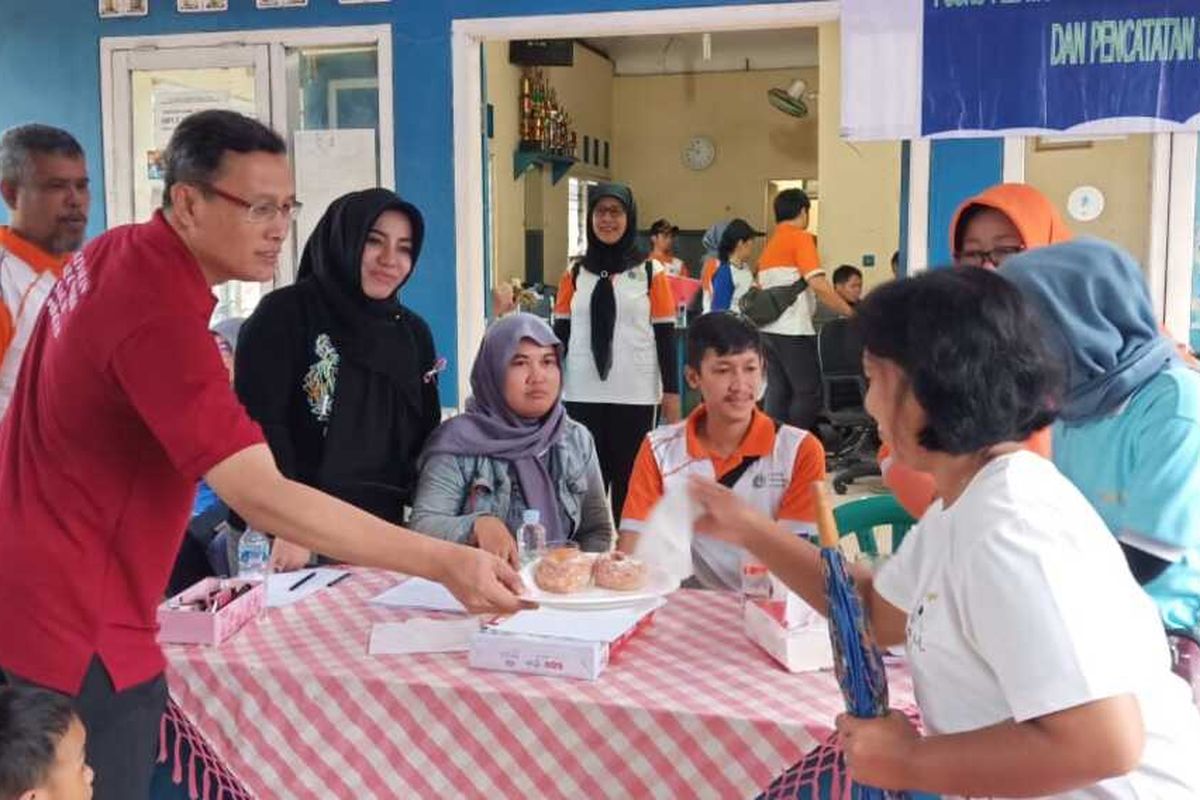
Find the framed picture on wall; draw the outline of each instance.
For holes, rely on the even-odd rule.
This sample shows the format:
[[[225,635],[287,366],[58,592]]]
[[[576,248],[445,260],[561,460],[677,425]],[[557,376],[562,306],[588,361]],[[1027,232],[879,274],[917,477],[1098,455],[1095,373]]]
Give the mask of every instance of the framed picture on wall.
[[[148,12],[148,0],[98,0],[98,13],[101,18],[109,18],[139,16],[146,16]]]
[[[177,10],[182,13],[195,13],[225,11],[228,9],[228,0],[177,0]]]
[[[304,7],[308,5],[308,0],[256,0],[256,7],[259,9],[267,9],[297,7]]]
[[[350,5],[374,3],[383,3],[390,2],[390,0],[338,0],[339,5]]]

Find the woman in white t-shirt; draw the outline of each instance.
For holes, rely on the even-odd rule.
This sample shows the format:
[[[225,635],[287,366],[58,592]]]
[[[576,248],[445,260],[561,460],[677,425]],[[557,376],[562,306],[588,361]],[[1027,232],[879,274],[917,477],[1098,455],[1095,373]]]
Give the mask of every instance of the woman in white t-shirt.
[[[939,498],[876,576],[856,567],[852,572],[880,646],[905,643],[926,732],[922,737],[900,713],[874,720],[839,717],[838,725],[851,775],[863,784],[971,797],[1048,797],[1095,800],[1200,798],[1200,717],[1183,682],[1171,673],[1168,647],[1154,604],[1137,585],[1116,542],[1089,503],[1051,463],[1022,449],[1020,442],[1053,419],[1061,382],[1038,325],[1016,289],[988,270],[940,270],[880,287],[857,308],[869,388],[865,403],[900,461],[934,476]],[[723,486],[696,481],[692,492],[706,512],[697,529],[746,547],[819,611],[826,608],[818,550],[745,505]]]

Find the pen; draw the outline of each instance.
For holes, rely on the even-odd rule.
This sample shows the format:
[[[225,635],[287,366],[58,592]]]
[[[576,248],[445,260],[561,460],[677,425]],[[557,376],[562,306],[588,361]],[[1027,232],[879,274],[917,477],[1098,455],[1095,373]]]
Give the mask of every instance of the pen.
[[[334,580],[328,583],[326,588],[332,587],[346,579],[351,577],[352,573],[348,572],[344,572],[344,573],[335,578]]]
[[[298,580],[289,587],[288,591],[294,591],[311,579],[316,575],[316,571],[310,571],[302,578]]]

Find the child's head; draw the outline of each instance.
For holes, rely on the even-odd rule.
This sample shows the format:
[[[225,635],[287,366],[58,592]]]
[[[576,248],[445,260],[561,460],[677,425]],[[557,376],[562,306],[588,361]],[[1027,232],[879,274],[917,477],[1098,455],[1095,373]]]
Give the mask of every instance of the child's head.
[[[665,219],[658,219],[650,226],[650,242],[655,252],[672,253],[674,249],[676,239],[680,229]]]
[[[858,306],[856,319],[864,341],[864,367],[869,384],[865,406],[900,459],[912,466],[928,469],[931,456],[938,453],[954,455],[970,454],[1001,443],[1022,441],[1055,419],[1061,375],[1044,344],[1045,338],[1036,318],[1013,285],[988,270],[956,268],[936,270],[881,286]]]
[[[700,392],[709,416],[732,421],[748,420],[752,415],[764,384],[764,357],[762,340],[757,328],[746,318],[730,312],[716,312],[703,315],[690,326],[687,333],[687,353],[685,377],[690,387]]]
[[[0,687],[0,800],[87,800],[92,797],[93,774],[85,759],[86,734],[83,725],[74,712],[69,698],[49,691],[22,687]]]

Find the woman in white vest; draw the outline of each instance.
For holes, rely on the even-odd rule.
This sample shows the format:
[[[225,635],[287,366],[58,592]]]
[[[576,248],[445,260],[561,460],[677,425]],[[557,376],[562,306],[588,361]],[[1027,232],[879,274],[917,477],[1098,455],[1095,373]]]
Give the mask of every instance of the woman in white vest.
[[[675,305],[666,273],[656,270],[635,251],[636,207],[631,190],[624,185],[611,183],[592,186],[588,198],[587,253],[561,277],[554,313],[554,331],[567,346],[564,368],[564,400],[569,415],[591,431],[596,443],[605,484],[610,488],[614,517],[622,508],[633,463],[643,436],[654,427],[657,408],[661,402],[666,421],[678,421],[680,414],[674,335]]]

